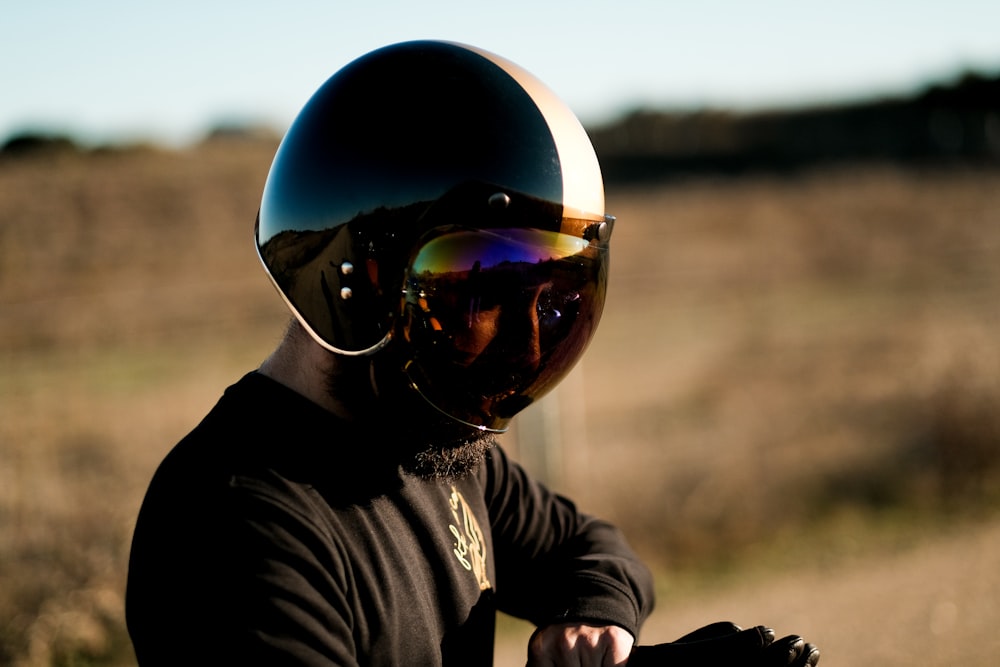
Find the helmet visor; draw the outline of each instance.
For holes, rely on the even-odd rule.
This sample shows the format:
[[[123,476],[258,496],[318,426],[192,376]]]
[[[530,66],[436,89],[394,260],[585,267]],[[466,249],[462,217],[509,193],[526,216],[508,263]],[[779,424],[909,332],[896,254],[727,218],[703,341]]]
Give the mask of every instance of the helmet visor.
[[[460,421],[484,430],[503,431],[511,417],[555,386],[567,374],[585,350],[598,324],[605,299],[609,253],[607,244],[612,218],[602,221],[601,234],[575,234],[535,229],[479,229],[452,227],[433,231],[412,256],[405,279],[401,332],[410,349],[406,370],[411,385],[437,409]],[[579,221],[578,229],[597,229],[593,221]]]

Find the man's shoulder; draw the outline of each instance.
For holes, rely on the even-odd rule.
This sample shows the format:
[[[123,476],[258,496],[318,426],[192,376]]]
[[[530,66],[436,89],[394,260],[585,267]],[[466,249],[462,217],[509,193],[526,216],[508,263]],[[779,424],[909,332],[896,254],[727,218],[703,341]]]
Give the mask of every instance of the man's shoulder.
[[[244,455],[254,453],[253,443],[300,438],[308,435],[310,426],[325,417],[323,410],[300,395],[258,372],[251,371],[226,388],[217,402],[194,428],[178,442],[172,454],[179,457],[195,456],[200,458],[206,454],[215,452],[239,460],[241,451]]]
[[[219,399],[193,428],[171,447],[157,468],[152,481],[153,486],[200,486],[214,483],[224,483],[237,470],[246,466],[249,459],[259,453],[259,441],[267,439],[266,431],[274,431],[274,415],[263,407],[275,403],[269,396],[278,395],[270,380],[254,372],[250,372],[225,389]]]

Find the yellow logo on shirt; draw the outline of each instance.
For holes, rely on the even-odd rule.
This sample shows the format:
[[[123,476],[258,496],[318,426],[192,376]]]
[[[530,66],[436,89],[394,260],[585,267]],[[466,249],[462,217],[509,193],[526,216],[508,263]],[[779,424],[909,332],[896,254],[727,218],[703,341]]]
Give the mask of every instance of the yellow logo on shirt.
[[[475,516],[462,494],[453,487],[449,502],[455,523],[449,525],[450,531],[455,539],[453,552],[462,566],[467,570],[473,572],[477,579],[480,590],[486,590],[492,588],[487,573],[487,561],[486,546],[481,529]]]

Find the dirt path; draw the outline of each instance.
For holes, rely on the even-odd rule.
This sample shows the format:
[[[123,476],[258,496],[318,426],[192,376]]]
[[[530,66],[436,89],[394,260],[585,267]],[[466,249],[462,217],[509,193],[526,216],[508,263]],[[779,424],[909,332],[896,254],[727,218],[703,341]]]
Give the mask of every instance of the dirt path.
[[[813,569],[744,584],[696,600],[660,601],[660,606],[644,627],[642,641],[649,643],[670,639],[713,620],[730,620],[744,625],[769,624],[779,633],[798,632],[820,646],[823,656],[822,665],[899,667],[994,666],[1000,655],[1000,517],[959,533],[906,550],[837,566]],[[497,667],[523,666],[523,638],[507,638],[497,649]]]

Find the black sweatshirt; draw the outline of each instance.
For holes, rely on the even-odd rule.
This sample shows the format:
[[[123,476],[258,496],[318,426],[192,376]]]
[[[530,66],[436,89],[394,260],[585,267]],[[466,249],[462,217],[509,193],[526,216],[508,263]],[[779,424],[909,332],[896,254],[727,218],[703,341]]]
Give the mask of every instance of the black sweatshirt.
[[[126,600],[127,624],[140,665],[243,664],[290,665],[492,665],[495,613],[498,609],[541,625],[570,620],[620,625],[635,634],[652,607],[652,579],[613,526],[579,513],[572,503],[532,480],[497,447],[492,450],[477,473],[453,482],[425,480],[405,473],[372,442],[317,405],[256,372],[231,387],[204,420],[166,457],[154,476],[139,515],[133,540]]]

